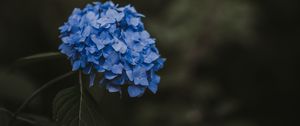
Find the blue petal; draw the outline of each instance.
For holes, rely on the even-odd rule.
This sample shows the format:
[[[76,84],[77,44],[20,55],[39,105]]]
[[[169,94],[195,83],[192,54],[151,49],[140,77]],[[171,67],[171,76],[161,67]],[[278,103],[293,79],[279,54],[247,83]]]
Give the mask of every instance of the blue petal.
[[[117,75],[111,72],[105,72],[105,74],[104,75],[106,79],[111,80],[117,77]]]
[[[148,88],[151,92],[155,94],[157,92],[158,88],[158,84],[160,81],[160,77],[158,75],[154,75],[153,77],[152,75],[151,81],[148,87]]]
[[[139,62],[140,58],[140,53],[139,53],[132,51],[128,51],[130,52],[126,53],[125,57],[124,57],[126,61],[127,59],[128,63],[132,64],[130,65],[135,65]]]
[[[63,26],[59,27],[59,29],[61,33],[66,32],[70,30],[69,28],[70,28],[66,22]]]
[[[96,72],[104,72],[105,70],[102,66],[98,65],[96,67],[95,65],[95,69],[98,71]]]
[[[71,57],[75,55],[75,50],[74,50],[69,46],[65,44],[61,44],[59,48],[61,51],[61,53],[65,54],[69,57]]]
[[[96,58],[95,56],[90,55],[89,54],[88,59],[87,61],[95,64],[99,64],[99,62]]]
[[[119,62],[120,59],[118,53],[116,53],[116,52],[112,50],[113,51],[105,51],[103,52],[103,56],[106,58],[104,62],[104,66],[103,67],[108,70],[110,70],[113,65]]]
[[[106,15],[104,16],[114,18],[117,14],[118,16],[118,12],[116,10],[112,9],[109,9],[106,11]]]
[[[148,44],[154,44],[155,42],[155,40],[153,39],[147,39],[146,42],[147,40]]]
[[[122,62],[121,60],[123,67],[124,65],[124,70],[128,71],[126,70],[128,70],[132,71],[132,67],[129,63],[124,60],[124,58],[122,58]]]
[[[92,35],[91,38],[91,39],[96,45],[98,49],[99,50],[103,49],[105,47],[102,40],[97,38],[96,35]]]
[[[132,81],[133,81],[133,75],[132,70],[126,70],[126,74],[129,80]]]
[[[121,90],[120,86],[110,84],[109,83],[106,87],[108,91],[112,93],[116,92],[120,92]]]
[[[98,49],[94,46],[89,46],[91,47],[86,47],[85,49],[92,54],[96,52],[97,50]]]
[[[72,44],[77,43],[84,37],[82,37],[80,32],[76,32],[75,34],[71,34],[69,38],[69,43]]]
[[[105,16],[108,17],[110,17],[117,21],[122,21],[120,20],[124,17],[124,13],[120,13],[113,9],[108,9]]]
[[[138,32],[133,32],[133,31],[129,29],[123,32],[122,33],[127,44],[133,43],[133,41],[137,41],[140,37],[140,36]]]
[[[103,55],[105,58],[112,57],[113,55],[113,57],[117,56],[117,54],[112,47],[107,47],[103,49]]]
[[[123,75],[113,80],[112,83],[116,85],[123,85],[124,84],[126,79],[126,75]]]
[[[85,14],[87,15],[85,15],[88,20],[93,21],[91,20],[96,20],[97,18],[96,14],[94,12],[90,11]]]
[[[119,14],[115,16],[115,18],[117,21],[121,21],[125,15],[123,12],[121,13],[117,13]]]
[[[69,37],[63,37],[62,39],[63,43],[67,44],[71,43],[71,41]]]
[[[113,65],[119,62],[119,59],[120,61],[118,54],[116,52],[112,52],[107,54],[109,55],[107,56],[103,65],[105,65],[103,67],[108,70],[110,70]]]
[[[113,65],[111,69],[112,72],[116,74],[122,74],[123,69],[123,65],[121,64],[117,64],[119,65]]]
[[[126,52],[127,48],[127,47],[122,41],[118,40],[111,46],[113,47],[115,51],[120,52],[123,54]]]
[[[108,1],[104,3],[103,2],[102,7],[103,9],[111,7],[114,7],[115,6],[113,2],[112,1]]]
[[[92,87],[94,85],[95,75],[96,77],[95,73],[92,73],[90,76],[90,80],[89,87]]]
[[[87,4],[83,10],[85,12],[92,11],[93,10],[93,6],[91,4]]]
[[[92,26],[96,28],[99,28],[99,25],[97,23],[97,16],[94,12],[90,11],[88,13],[87,11],[86,17],[90,24]]]
[[[138,26],[141,21],[140,22],[140,18],[131,18],[128,23],[129,24],[135,26],[135,27]]]
[[[86,74],[90,74],[92,70],[92,66],[90,65],[84,68],[83,69],[83,73]]]
[[[68,21],[71,26],[75,26],[81,23],[80,22],[81,17],[82,16],[75,14],[71,16],[70,16]]]
[[[115,23],[115,20],[112,18],[106,17],[102,17],[96,21],[98,22],[96,23],[99,23],[101,27],[102,27],[109,24]]]
[[[75,71],[79,69],[81,65],[81,61],[79,59],[77,62],[76,60],[73,64],[73,66],[72,71]]]
[[[82,11],[78,8],[75,8],[72,13],[72,15],[77,15],[81,14]]]
[[[96,6],[100,6],[101,4],[101,2],[94,2],[92,3]]]
[[[137,42],[136,41],[134,45],[133,43],[132,49],[137,52],[139,52],[143,51],[143,50],[145,46],[141,43]]]
[[[140,33],[141,39],[148,39],[150,36],[150,34],[146,31],[145,30]]]
[[[134,82],[137,86],[138,85],[148,86],[149,84],[149,83],[146,77],[136,77],[134,78]]]
[[[159,58],[159,54],[156,53],[152,51],[148,54],[147,54],[144,60],[145,63],[151,63]]]
[[[156,71],[162,68],[164,64],[164,62],[167,60],[164,58],[159,58],[158,61],[157,59],[153,69]]]
[[[117,64],[119,61],[119,59],[118,54],[115,53],[113,54],[108,57],[107,58],[104,63],[103,65],[103,69],[104,68],[108,70],[111,70],[113,65]]]
[[[142,65],[146,70],[147,71],[153,68],[154,64],[150,63],[152,64],[147,64],[143,63]]]
[[[112,34],[114,34],[116,32],[117,28],[116,24],[115,24],[111,25],[111,26],[108,31]]]
[[[147,79],[147,74],[145,68],[138,66],[134,68],[133,71],[133,75],[134,83],[137,85],[141,85],[148,86],[149,84],[148,80]]]
[[[82,34],[83,37],[88,37],[91,33],[92,28],[90,26],[86,26],[83,31]]]
[[[139,86],[132,86],[134,85],[128,87],[128,92],[130,97],[138,97],[143,95],[145,90],[145,87]]]
[[[105,45],[109,44],[113,42],[113,39],[109,33],[110,32],[106,32],[105,31],[101,32],[101,33],[99,37],[100,38],[103,40],[103,44]]]
[[[82,52],[84,48],[85,45],[83,44],[78,44],[73,48],[79,52]]]

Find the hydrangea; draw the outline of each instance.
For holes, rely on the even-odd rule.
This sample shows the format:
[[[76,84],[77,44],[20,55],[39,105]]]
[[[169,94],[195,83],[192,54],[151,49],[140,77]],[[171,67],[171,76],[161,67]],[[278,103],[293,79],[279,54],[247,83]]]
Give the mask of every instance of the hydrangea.
[[[121,87],[124,85],[128,85],[128,93],[130,97],[135,97],[142,96],[147,88],[154,94],[157,92],[160,79],[160,77],[155,73],[164,66],[165,59],[161,57],[158,50],[155,45],[155,39],[151,38],[149,33],[145,29],[141,18],[145,16],[137,12],[134,7],[128,5],[123,7],[119,7],[110,1],[104,3],[96,2],[93,4],[89,4],[83,9],[75,8],[67,22],[62,26],[59,29],[61,33],[60,37],[63,43],[59,46],[59,50],[68,57],[71,63],[73,71],[81,70],[86,74],[90,76],[90,86],[94,86],[95,75],[98,73],[103,73],[103,79],[99,82],[103,87],[104,85],[109,92],[121,92]]]

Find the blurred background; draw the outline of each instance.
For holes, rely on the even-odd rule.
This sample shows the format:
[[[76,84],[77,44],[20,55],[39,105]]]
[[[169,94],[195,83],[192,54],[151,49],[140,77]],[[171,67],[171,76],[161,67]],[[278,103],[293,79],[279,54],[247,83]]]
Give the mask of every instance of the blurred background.
[[[100,106],[105,124],[112,126],[241,126],[286,126],[299,124],[299,88],[299,61],[300,19],[300,0],[113,0],[123,6],[129,3],[135,6],[138,11],[146,15],[144,20],[146,28],[157,41],[157,45],[163,57],[167,58],[165,68],[160,71],[161,81],[158,94],[154,95],[148,92],[141,98],[132,99],[125,95],[121,98],[118,94],[111,94],[102,89],[101,93]],[[45,61],[15,68],[11,72],[11,66],[16,59],[33,54],[56,51],[60,43],[58,27],[62,25],[71,13],[74,7],[83,7],[92,0],[0,0],[0,108],[5,108],[10,111],[14,111],[30,94],[44,83],[58,76],[71,70],[69,63],[66,58]],[[58,91],[77,83],[77,77],[73,76],[59,82],[46,90],[33,101],[23,112],[25,114],[40,121],[41,126],[55,126],[51,119],[52,115],[52,101]],[[0,111],[0,125],[5,126],[7,122]],[[25,126],[30,124],[20,123]]]

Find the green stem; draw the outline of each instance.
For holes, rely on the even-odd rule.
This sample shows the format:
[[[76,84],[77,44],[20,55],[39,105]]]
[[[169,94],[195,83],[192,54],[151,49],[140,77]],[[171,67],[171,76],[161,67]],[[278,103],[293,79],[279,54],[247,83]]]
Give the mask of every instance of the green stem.
[[[33,125],[37,123],[33,121],[23,117],[19,116],[17,116],[16,119],[19,120],[26,122],[30,124],[34,124]],[[9,116],[13,117],[13,113],[10,111],[4,108],[0,108],[0,111],[2,111],[9,114]]]
[[[46,83],[41,87],[38,89],[27,98],[17,110],[13,115],[13,117],[11,121],[12,122],[16,119],[17,115],[30,103],[34,98],[44,90],[53,84],[73,74],[75,72],[70,72],[65,74],[64,74]]]
[[[79,126],[80,126],[81,122],[82,108],[83,93],[83,87],[82,78],[82,74],[80,70],[79,73],[79,77],[80,91],[80,97],[79,112],[79,119],[78,123],[79,121]]]

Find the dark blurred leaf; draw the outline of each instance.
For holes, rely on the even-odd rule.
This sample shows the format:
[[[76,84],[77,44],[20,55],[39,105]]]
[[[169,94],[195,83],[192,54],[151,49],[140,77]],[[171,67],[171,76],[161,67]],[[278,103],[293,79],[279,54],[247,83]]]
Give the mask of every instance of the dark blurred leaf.
[[[7,110],[5,109],[0,108],[0,125],[3,126],[8,126],[11,116],[9,112],[5,111]]]
[[[22,104],[17,110],[14,114],[14,115],[18,115],[22,110],[23,109],[39,94],[44,90],[50,86],[63,79],[73,74],[74,72],[72,71],[63,75],[59,76],[58,77],[51,80],[44,84],[43,85],[43,86],[38,89],[29,96]]]
[[[48,118],[43,116],[31,114],[27,114],[23,115],[23,116],[34,121],[35,123],[31,125],[36,126],[58,126],[55,124],[56,123],[52,121]]]
[[[34,84],[35,84],[32,79],[28,78],[25,74],[17,72],[11,73],[13,72],[8,72],[8,70],[6,69],[1,69],[0,67],[0,99],[5,101],[7,104],[12,103],[18,103],[23,101],[33,92],[35,88]],[[34,106],[38,104],[35,103],[34,104],[30,104]]]
[[[11,122],[13,117],[13,113],[10,111],[4,108],[0,108],[0,126],[19,126],[19,125],[23,126],[24,124],[28,124],[32,125],[37,126],[37,124],[39,124],[34,121],[37,121],[31,118],[29,118],[25,116],[18,116],[17,115],[16,120],[15,120],[11,123],[9,122]],[[53,125],[38,125],[39,126],[55,126]]]
[[[78,86],[74,87],[73,87],[66,89],[63,90],[58,93],[54,100],[53,107],[53,111],[54,119],[60,124],[66,126],[79,126],[79,122],[81,126],[99,126],[103,124],[100,120],[101,118],[96,108],[96,104],[88,93],[88,92],[84,91],[83,94],[83,98],[81,102],[82,106],[81,107],[81,120],[79,120],[80,100],[80,90]]]
[[[51,59],[58,58],[64,56],[61,53],[57,52],[50,52],[46,53],[43,53],[37,54],[30,56],[24,57],[17,60],[14,64],[17,65],[27,64],[28,63],[41,61]]]

